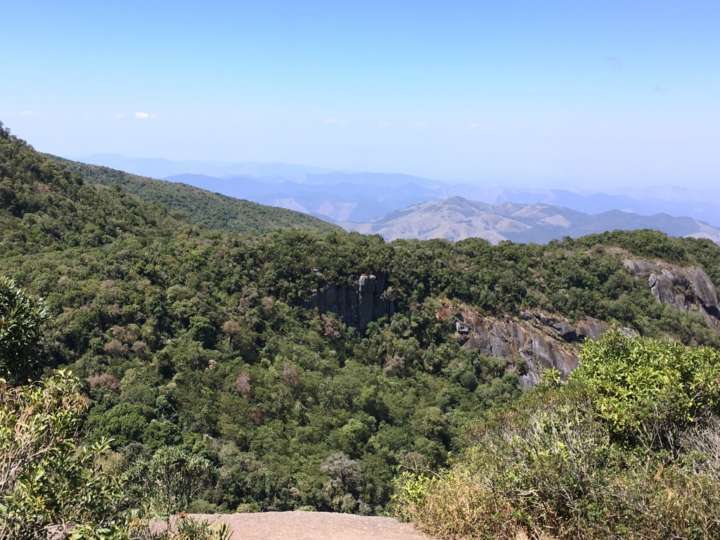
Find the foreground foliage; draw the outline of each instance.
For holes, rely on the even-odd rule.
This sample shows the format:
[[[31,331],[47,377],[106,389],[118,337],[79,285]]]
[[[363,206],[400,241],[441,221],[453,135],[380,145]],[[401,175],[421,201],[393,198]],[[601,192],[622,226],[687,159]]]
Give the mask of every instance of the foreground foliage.
[[[194,486],[200,484],[206,469],[196,458],[186,456],[176,450],[167,450],[155,456],[151,462],[140,466],[149,475],[143,484],[138,483],[137,478],[122,473],[112,466],[112,454],[109,449],[109,441],[81,445],[78,439],[79,427],[88,406],[88,399],[82,395],[80,381],[67,371],[60,371],[39,383],[11,388],[0,379],[0,540],[43,539],[52,536],[81,540],[227,540],[230,532],[225,528],[214,529],[203,523],[184,517],[175,521],[162,532],[150,526],[154,516],[176,512],[185,504],[183,497],[191,498]],[[137,490],[133,497],[128,496],[133,490]],[[141,508],[132,508],[139,502]]]
[[[689,349],[670,342],[625,337],[614,333],[586,345],[584,357],[587,361],[567,385],[545,384],[476,427],[474,445],[447,471],[438,476],[406,475],[399,480],[395,501],[397,513],[420,524],[425,530],[442,538],[514,538],[519,529],[536,538],[546,533],[555,538],[626,538],[649,539],[682,538],[717,538],[720,533],[720,519],[716,511],[720,502],[720,424],[716,418],[720,404],[716,390],[720,374],[720,353],[711,349]]]
[[[42,301],[35,300],[26,294],[11,280],[0,275],[0,377],[12,382],[25,381],[29,377],[35,374],[42,366],[39,347],[43,323],[47,320],[48,316],[47,308]]]
[[[104,441],[79,446],[76,438],[82,416],[88,405],[87,399],[81,394],[79,380],[68,373],[62,371],[40,384],[11,388],[4,383],[0,387],[0,538],[34,538],[43,536],[50,526],[68,523],[87,524],[95,528],[103,528],[115,526],[123,503],[121,486],[117,480],[102,470],[100,459],[108,450],[108,443]]]

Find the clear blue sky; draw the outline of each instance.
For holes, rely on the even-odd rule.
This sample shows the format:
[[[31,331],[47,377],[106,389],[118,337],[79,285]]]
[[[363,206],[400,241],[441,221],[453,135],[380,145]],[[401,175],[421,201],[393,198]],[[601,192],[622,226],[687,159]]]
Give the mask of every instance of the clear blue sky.
[[[606,186],[626,183],[707,186],[720,181],[720,1],[631,0],[382,2],[259,1],[255,2],[72,1],[54,2],[0,0],[0,31],[4,47],[0,60],[0,120],[40,149],[73,157],[102,152],[181,159],[280,161],[347,169],[398,171],[442,178],[544,185]]]

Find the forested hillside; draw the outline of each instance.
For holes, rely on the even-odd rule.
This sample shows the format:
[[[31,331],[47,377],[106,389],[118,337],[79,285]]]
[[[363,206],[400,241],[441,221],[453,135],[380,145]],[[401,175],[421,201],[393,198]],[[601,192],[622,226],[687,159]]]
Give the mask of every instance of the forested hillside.
[[[49,248],[59,249],[74,246],[100,246],[127,235],[141,236],[167,233],[179,226],[161,207],[151,208],[122,190],[88,185],[77,175],[38,153],[26,143],[12,136],[0,125],[0,252],[5,256],[11,253],[27,253]]]
[[[539,246],[504,243],[494,247],[484,240],[384,242],[381,238],[353,233],[286,230],[253,236],[195,226],[183,220],[181,209],[195,199],[168,202],[164,184],[152,184],[97,167],[84,179],[4,132],[0,137],[0,214],[2,222],[0,273],[47,303],[49,319],[40,354],[46,371],[63,365],[80,377],[90,401],[82,432],[92,442],[108,436],[115,470],[136,472],[169,449],[207,461],[206,483],[190,500],[188,509],[199,511],[311,508],[358,513],[382,513],[390,500],[393,480],[400,472],[438,469],[468,442],[468,430],[493,407],[512,401],[547,368],[574,368],[582,341],[616,327],[627,335],[668,336],[687,344],[720,345],[720,313],[714,284],[720,283],[720,247],[707,240],[672,239],[655,232],[613,233]],[[193,206],[189,221],[222,227],[222,211]],[[525,345],[502,349],[504,332],[527,339]],[[88,180],[115,186],[94,188]]]
[[[148,203],[159,204],[176,215],[192,223],[213,229],[218,229],[242,233],[260,233],[272,230],[293,228],[309,230],[328,231],[337,229],[337,227],[314,217],[287,209],[263,205],[214,193],[185,184],[151,179],[105,167],[66,160],[55,156],[47,157],[80,176],[86,183],[118,187]]]

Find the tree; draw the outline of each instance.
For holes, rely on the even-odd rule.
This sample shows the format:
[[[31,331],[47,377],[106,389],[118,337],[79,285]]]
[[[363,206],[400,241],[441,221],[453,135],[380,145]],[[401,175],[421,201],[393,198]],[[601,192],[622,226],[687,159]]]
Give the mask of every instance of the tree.
[[[148,513],[167,516],[187,509],[190,503],[207,484],[212,477],[211,464],[208,460],[201,456],[189,453],[178,447],[163,447],[156,451],[149,461],[140,465],[135,471],[135,475],[138,485],[142,486],[143,496],[147,498]]]
[[[108,440],[102,440],[92,445],[79,445],[76,436],[89,401],[80,393],[81,382],[67,371],[60,371],[41,383],[11,388],[0,380],[0,540],[15,538],[44,538],[49,527],[69,523],[81,525],[86,524],[95,528],[115,526],[122,522],[121,511],[125,501],[119,480],[104,472],[98,460],[109,450]]]
[[[30,377],[36,374],[43,364],[39,352],[39,346],[43,325],[49,316],[43,301],[31,298],[27,295],[10,279],[0,276],[0,376],[14,384],[25,381]]]
[[[669,442],[677,437],[678,432],[718,409],[720,405],[720,351],[705,347],[689,347],[667,340],[627,337],[618,332],[610,332],[598,340],[587,342],[583,348],[581,365],[572,375],[573,379],[584,384],[595,394],[598,413],[610,425],[613,436],[626,440],[637,440],[651,446]]]

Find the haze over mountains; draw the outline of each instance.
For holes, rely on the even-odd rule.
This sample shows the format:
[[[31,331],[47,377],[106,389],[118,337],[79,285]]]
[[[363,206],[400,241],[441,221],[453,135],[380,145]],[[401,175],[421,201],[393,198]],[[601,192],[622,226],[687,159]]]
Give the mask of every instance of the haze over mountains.
[[[496,244],[505,240],[523,243],[543,243],[569,236],[574,237],[614,230],[654,229],[672,236],[706,238],[720,243],[720,230],[700,221],[686,217],[675,217],[665,214],[646,216],[615,210],[592,215],[553,205],[507,203],[495,205],[472,201],[459,197],[423,203],[393,213],[381,220],[366,224],[348,223],[341,224],[348,229],[369,234],[379,234],[387,240],[404,239],[444,239],[456,241],[478,236]]]
[[[353,230],[382,234],[386,238],[444,238],[455,240],[472,236],[480,236],[494,242],[506,239],[521,242],[544,242],[565,236],[576,236],[615,229],[653,228],[676,236],[696,236],[719,240],[720,204],[714,194],[702,193],[676,186],[663,186],[639,191],[629,187],[623,193],[577,192],[565,189],[526,189],[489,183],[453,183],[397,173],[343,172],[301,165],[277,163],[230,163],[206,161],[177,161],[149,158],[128,158],[116,154],[92,155],[87,161],[142,175],[186,184],[222,195],[302,212]]]

